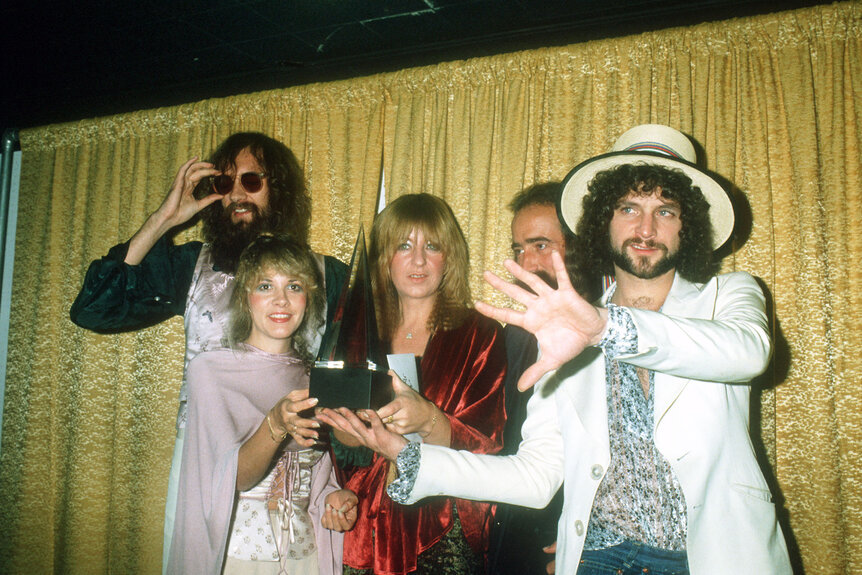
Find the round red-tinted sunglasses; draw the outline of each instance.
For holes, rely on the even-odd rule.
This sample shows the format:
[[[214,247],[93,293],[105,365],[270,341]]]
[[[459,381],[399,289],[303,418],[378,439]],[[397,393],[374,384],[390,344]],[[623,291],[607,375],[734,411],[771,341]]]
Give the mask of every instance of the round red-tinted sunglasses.
[[[240,183],[246,192],[251,193],[255,193],[261,190],[263,185],[263,179],[267,177],[264,172],[245,172],[239,176]],[[211,179],[213,188],[216,193],[223,195],[228,193],[233,189],[235,178],[227,175],[223,175],[212,176]]]

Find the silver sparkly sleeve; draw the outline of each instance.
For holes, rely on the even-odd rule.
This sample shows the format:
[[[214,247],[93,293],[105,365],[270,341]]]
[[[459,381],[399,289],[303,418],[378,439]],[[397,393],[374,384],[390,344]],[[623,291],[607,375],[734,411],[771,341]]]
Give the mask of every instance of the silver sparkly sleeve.
[[[391,482],[387,489],[388,494],[392,500],[398,503],[406,503],[415,483],[419,470],[421,456],[420,443],[416,442],[410,442],[400,451],[396,459],[396,466],[398,473],[397,478]]]
[[[607,304],[608,316],[608,328],[604,337],[597,346],[602,348],[606,356],[612,359],[619,356],[636,353],[638,349],[638,338],[637,329],[632,317],[627,308],[611,304]]]

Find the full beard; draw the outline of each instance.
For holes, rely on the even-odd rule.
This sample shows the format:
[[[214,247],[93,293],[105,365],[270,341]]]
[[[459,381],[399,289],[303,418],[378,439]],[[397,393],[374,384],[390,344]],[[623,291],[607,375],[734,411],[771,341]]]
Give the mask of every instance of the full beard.
[[[678,260],[678,251],[671,254],[666,246],[650,240],[644,241],[632,238],[625,241],[619,250],[611,246],[612,259],[614,264],[623,271],[628,273],[638,278],[647,280],[659,277],[676,267]],[[655,263],[651,263],[649,257],[632,257],[626,249],[633,243],[638,243],[650,248],[660,250],[663,254]]]
[[[243,207],[247,208],[252,216],[250,221],[233,222],[230,216],[238,204],[232,203],[219,212],[221,213],[210,221],[210,230],[208,235],[211,239],[211,251],[215,265],[221,270],[231,274],[235,273],[239,258],[243,250],[260,235],[270,230],[270,216],[269,211],[261,212],[257,205],[250,203],[243,203]]]

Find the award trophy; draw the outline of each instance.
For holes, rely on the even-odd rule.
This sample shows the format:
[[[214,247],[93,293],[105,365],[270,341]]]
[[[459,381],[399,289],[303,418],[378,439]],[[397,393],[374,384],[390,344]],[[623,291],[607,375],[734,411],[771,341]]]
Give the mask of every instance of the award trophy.
[[[317,359],[310,375],[309,396],[319,399],[318,407],[346,407],[352,409],[375,409],[389,402],[394,396],[391,378],[388,374],[386,355],[379,338],[365,240],[364,231],[361,226],[350,263],[349,275],[338,302],[330,328],[325,335]]]

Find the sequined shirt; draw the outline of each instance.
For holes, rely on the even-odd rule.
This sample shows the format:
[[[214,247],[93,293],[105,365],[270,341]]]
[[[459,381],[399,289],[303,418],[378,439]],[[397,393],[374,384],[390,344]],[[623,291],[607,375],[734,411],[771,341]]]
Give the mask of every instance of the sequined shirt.
[[[626,308],[608,304],[609,320],[607,333],[598,346],[604,351],[606,372],[606,388],[611,462],[599,487],[594,501],[585,542],[585,549],[601,549],[629,540],[668,550],[684,550],[686,546],[687,521],[685,499],[677,478],[669,464],[656,447],[654,441],[654,371],[641,370],[648,381],[648,392],[646,396],[636,367],[614,358],[638,352],[638,334],[630,313]]]

